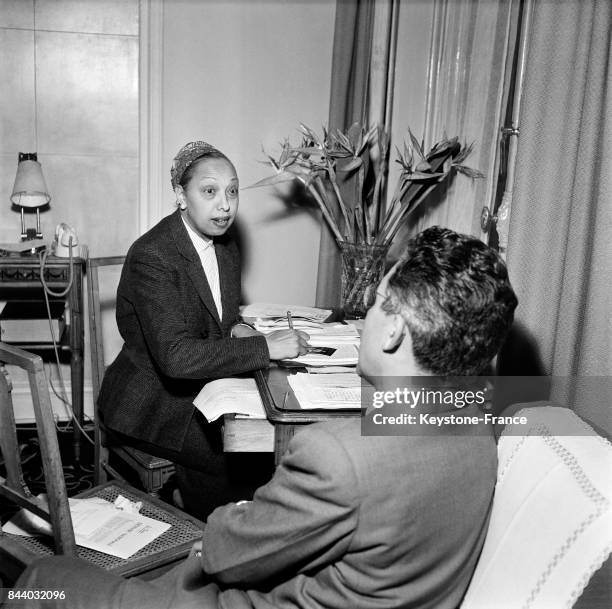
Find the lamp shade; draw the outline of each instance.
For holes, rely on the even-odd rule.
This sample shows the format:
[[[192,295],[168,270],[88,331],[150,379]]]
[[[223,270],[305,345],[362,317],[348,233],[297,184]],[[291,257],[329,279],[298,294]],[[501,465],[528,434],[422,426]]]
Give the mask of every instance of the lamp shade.
[[[37,153],[19,153],[19,158],[16,176],[11,197],[10,199],[13,204],[21,207],[30,208],[42,207],[49,202],[51,198],[48,192],[41,165],[37,160]]]

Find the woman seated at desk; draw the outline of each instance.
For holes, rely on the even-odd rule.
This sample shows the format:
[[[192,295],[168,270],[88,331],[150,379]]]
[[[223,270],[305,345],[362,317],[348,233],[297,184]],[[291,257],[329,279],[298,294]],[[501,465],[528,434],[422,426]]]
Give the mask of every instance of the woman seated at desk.
[[[218,427],[207,423],[191,402],[207,380],[235,375],[268,366],[270,360],[289,358],[305,353],[308,335],[292,330],[281,330],[265,336],[238,321],[241,288],[239,252],[234,240],[226,233],[236,218],[239,199],[239,184],[235,168],[224,154],[205,142],[192,142],[183,147],[174,159],[170,177],[179,208],[134,242],[128,253],[117,292],[117,323],[124,342],[122,350],[106,372],[99,397],[99,407],[104,424],[117,441],[170,460],[188,469],[179,471],[179,486],[185,499],[191,492],[184,480],[197,480],[198,489],[190,489],[198,506],[191,510],[204,517],[217,506],[244,497],[244,488],[231,483]]]

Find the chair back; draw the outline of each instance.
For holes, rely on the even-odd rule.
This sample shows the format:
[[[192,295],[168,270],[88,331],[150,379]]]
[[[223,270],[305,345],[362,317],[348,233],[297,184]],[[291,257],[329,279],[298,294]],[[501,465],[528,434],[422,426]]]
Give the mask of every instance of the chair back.
[[[569,409],[547,405],[518,410],[514,415],[527,417],[527,425],[507,425],[498,443],[498,475],[491,516],[485,543],[474,574],[461,609],[476,609],[528,607],[532,609],[554,607],[571,607],[581,595],[592,576],[606,560],[612,547],[612,445]]]
[[[116,443],[108,444],[107,439],[108,435],[99,417],[98,404],[98,397],[106,368],[114,359],[123,344],[115,319],[117,289],[122,269],[125,262],[125,256],[102,257],[87,259],[88,295],[94,412],[95,451],[94,462],[96,484],[105,483],[109,476],[114,479],[123,480],[126,472],[115,467],[111,462],[111,455],[138,476],[142,485],[148,493],[157,496],[160,490],[174,473],[174,464],[165,459],[151,455],[133,447]]]
[[[123,265],[125,261],[125,256],[112,256],[114,257],[90,258],[87,261],[88,304],[90,331],[92,376],[92,384],[94,407],[98,397],[106,365],[112,361],[120,349],[122,342],[114,319],[116,300],[116,291]],[[113,322],[108,324],[108,318]]]
[[[0,343],[0,448],[5,461],[6,477],[0,477],[0,497],[26,509],[50,523],[54,540],[54,548],[46,539],[25,537],[0,530],[0,579],[4,585],[13,585],[25,567],[38,558],[59,554],[75,556],[123,577],[139,577],[150,579],[177,565],[189,552],[195,541],[202,538],[203,523],[172,506],[123,482],[116,480],[89,489],[75,496],[76,499],[97,498],[113,503],[120,495],[142,506],[140,514],[170,524],[170,528],[143,548],[126,559],[81,546],[76,546],[50,398],[41,358],[15,347]],[[21,465],[11,393],[11,385],[5,370],[4,363],[24,369],[29,377],[49,507],[33,496],[25,483]],[[0,587],[0,606],[3,600],[2,591]]]
[[[116,302],[116,291],[122,268],[125,261],[125,256],[112,256],[114,257],[88,258],[87,263],[88,304],[89,314],[90,345],[92,376],[92,388],[94,415],[94,465],[95,483],[99,484],[107,480],[109,454],[105,446],[105,432],[100,420],[98,405],[98,398],[107,363],[110,363],[119,350],[121,342],[116,323],[114,321]],[[105,348],[105,344],[109,344],[111,340],[105,340],[109,336],[116,347],[114,351]],[[103,323],[110,317],[113,323]]]
[[[57,435],[47,382],[41,357],[4,343],[0,343],[0,446],[5,463],[6,477],[0,477],[0,496],[42,518],[51,524],[55,545],[55,554],[75,555],[76,547],[63,472]],[[27,372],[30,385],[48,500],[48,507],[39,499],[33,496],[25,482],[21,466],[18,439],[11,392],[12,388],[5,364],[19,367]],[[0,534],[0,548],[9,546],[14,549],[10,537]]]

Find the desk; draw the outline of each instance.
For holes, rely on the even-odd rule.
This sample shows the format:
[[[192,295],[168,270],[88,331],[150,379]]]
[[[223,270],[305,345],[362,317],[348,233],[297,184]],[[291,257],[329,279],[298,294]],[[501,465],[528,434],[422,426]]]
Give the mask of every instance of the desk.
[[[288,376],[301,369],[272,367],[267,369],[257,370],[254,374],[256,382],[267,416],[267,420],[259,419],[236,418],[235,415],[226,415],[224,421],[223,440],[225,452],[275,452],[275,464],[279,462],[296,430],[305,425],[328,420],[361,417],[361,410],[326,410],[325,412],[309,410],[301,410],[287,380]]]
[[[84,268],[88,253],[86,246],[79,246],[79,256],[72,259],[73,282],[70,290],[65,297],[69,316],[68,323],[64,335],[68,338],[59,345],[62,350],[68,350],[70,354],[72,407],[77,421],[83,424],[84,398],[83,394],[84,380],[83,354],[84,348],[83,303],[83,282]],[[29,299],[44,299],[40,277],[40,264],[38,255],[20,255],[11,254],[0,257],[0,300],[4,301]],[[68,285],[70,274],[70,259],[57,257],[50,255],[47,259],[44,271],[44,277],[50,289],[57,292],[63,291]],[[52,342],[18,343],[21,348],[32,350],[39,350],[53,348]],[[80,462],[80,432],[75,424],[73,441],[75,461]]]

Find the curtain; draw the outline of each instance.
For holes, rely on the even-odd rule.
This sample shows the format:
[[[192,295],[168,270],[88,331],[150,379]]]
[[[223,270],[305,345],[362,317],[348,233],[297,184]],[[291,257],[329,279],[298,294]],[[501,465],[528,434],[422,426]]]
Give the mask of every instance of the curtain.
[[[337,0],[336,9],[331,80],[330,105],[328,128],[345,130],[355,121],[366,123],[368,81],[372,39],[372,26],[374,10],[374,0]],[[331,307],[338,306],[340,301],[340,280],[341,270],[339,249],[328,226],[323,222],[321,233],[316,298],[316,306]],[[351,184],[341,184],[341,189],[343,196]]]
[[[580,414],[610,432],[612,428],[611,406],[612,384],[612,141],[611,52],[612,4],[607,0],[539,0],[534,3],[525,77],[508,248],[508,266],[519,301],[517,324],[527,344],[535,346],[528,358],[555,379],[551,398],[572,406]],[[514,346],[512,353],[515,359],[524,356]]]
[[[413,234],[435,223],[464,233],[480,235],[480,215],[483,208],[493,204],[496,181],[496,156],[499,144],[499,130],[503,120],[504,97],[507,93],[505,85],[508,78],[508,56],[513,50],[519,2],[515,0],[435,0],[429,62],[424,138],[426,148],[429,148],[446,134],[451,137],[457,135],[463,141],[474,144],[473,152],[467,159],[466,164],[483,172],[486,178],[473,181],[458,174],[448,189],[438,189],[412,218],[403,235],[398,235],[397,241],[403,240],[407,233]],[[418,135],[421,126],[413,126]],[[395,120],[402,117],[396,112]],[[401,243],[397,243],[396,248],[401,248]]]
[[[415,232],[433,224],[441,224],[462,232],[479,234],[479,218],[482,207],[492,205],[494,198],[496,156],[503,103],[508,53],[514,39],[519,0],[436,0],[419,11],[411,4],[390,0],[337,0],[329,126],[346,129],[355,119],[370,123],[383,121],[391,135],[391,150],[403,147],[409,125],[418,137],[424,132],[426,146],[430,147],[446,133],[476,144],[468,164],[484,172],[487,178],[473,182],[458,175],[449,189],[439,189],[412,217],[406,231],[396,237],[391,257],[398,255],[408,232]],[[339,250],[325,225],[322,229],[318,271],[317,306],[335,306],[339,304],[340,276]],[[415,33],[431,25],[428,82],[421,76],[420,57],[395,55],[395,41],[413,37]],[[426,118],[411,122],[410,117],[420,114],[414,106],[420,96],[414,91],[422,91],[421,102]],[[391,162],[389,180],[392,185],[398,179],[399,166]],[[401,82],[394,85],[394,73],[402,71],[395,77]]]

